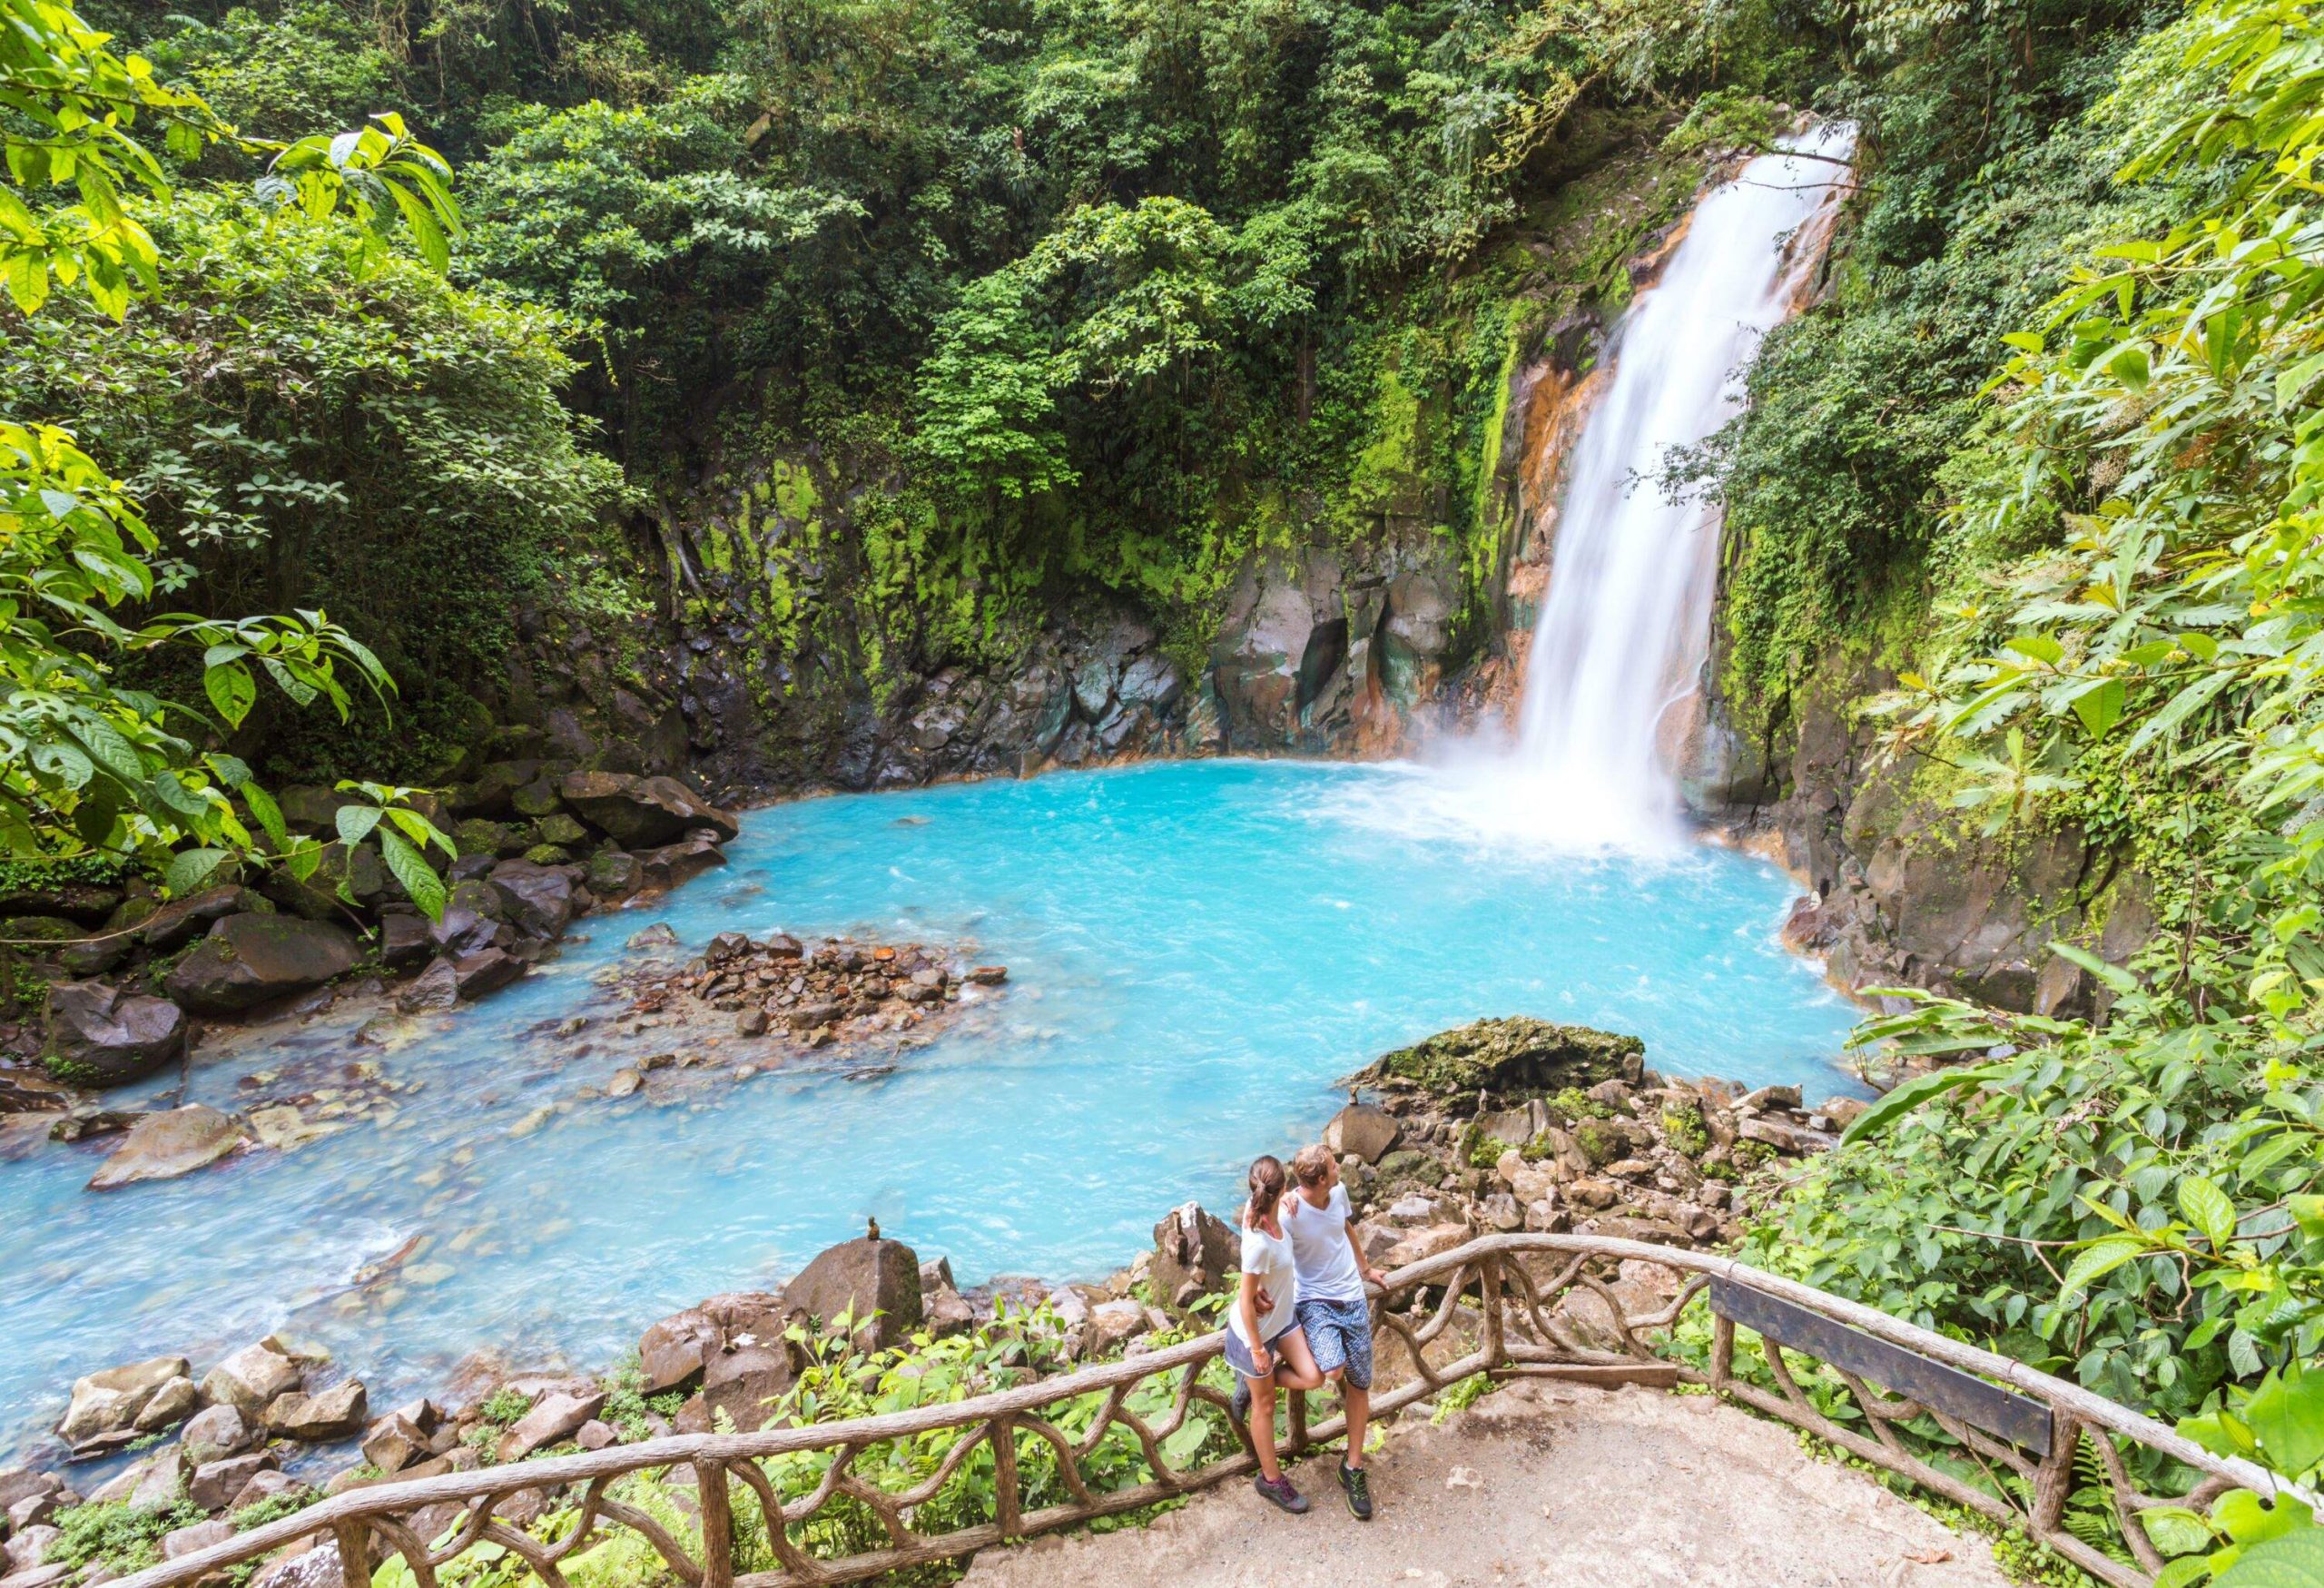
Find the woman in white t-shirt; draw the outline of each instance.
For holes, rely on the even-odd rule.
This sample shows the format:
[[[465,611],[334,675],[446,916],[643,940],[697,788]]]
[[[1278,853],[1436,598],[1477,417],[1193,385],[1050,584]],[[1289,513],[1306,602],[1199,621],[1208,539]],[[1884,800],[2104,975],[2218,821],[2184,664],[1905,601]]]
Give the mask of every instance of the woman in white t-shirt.
[[[1249,1197],[1241,1214],[1241,1278],[1229,1312],[1226,1356],[1237,1376],[1231,1411],[1238,1435],[1256,1455],[1260,1472],[1254,1484],[1261,1495],[1290,1513],[1305,1513],[1309,1506],[1281,1470],[1275,1447],[1274,1414],[1277,1388],[1300,1393],[1321,1386],[1323,1379],[1296,1319],[1296,1267],[1292,1244],[1279,1216],[1287,1181],[1284,1164],[1270,1155],[1254,1161],[1248,1175]]]

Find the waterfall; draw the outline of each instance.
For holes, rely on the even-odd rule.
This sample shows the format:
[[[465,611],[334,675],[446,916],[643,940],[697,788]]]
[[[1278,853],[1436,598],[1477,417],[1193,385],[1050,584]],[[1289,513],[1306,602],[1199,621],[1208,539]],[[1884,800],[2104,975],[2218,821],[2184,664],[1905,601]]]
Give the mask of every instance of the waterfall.
[[[1719,531],[1716,509],[1696,498],[1674,499],[1659,479],[1672,449],[1701,443],[1738,411],[1744,370],[1762,335],[1784,319],[1819,250],[1794,244],[1824,230],[1809,224],[1833,199],[1854,141],[1853,128],[1836,123],[1787,141],[1783,148],[1821,160],[1775,153],[1757,159],[1699,202],[1674,255],[1620,324],[1610,350],[1612,376],[1576,444],[1556,530],[1549,582],[1528,655],[1518,742],[1503,788],[1522,793],[1530,819],[1561,846],[1660,850],[1683,835],[1676,769],[1707,653]]]

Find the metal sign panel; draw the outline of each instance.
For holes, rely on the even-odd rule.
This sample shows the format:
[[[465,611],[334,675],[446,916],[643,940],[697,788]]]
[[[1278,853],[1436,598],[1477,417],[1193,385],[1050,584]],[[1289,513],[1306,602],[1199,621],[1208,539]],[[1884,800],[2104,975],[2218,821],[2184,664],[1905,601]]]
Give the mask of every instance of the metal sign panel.
[[[2050,1452],[2053,1414],[2045,1404],[1779,1298],[1714,1276],[1709,1289],[1714,1312],[1782,1346],[1790,1346],[2041,1455]]]

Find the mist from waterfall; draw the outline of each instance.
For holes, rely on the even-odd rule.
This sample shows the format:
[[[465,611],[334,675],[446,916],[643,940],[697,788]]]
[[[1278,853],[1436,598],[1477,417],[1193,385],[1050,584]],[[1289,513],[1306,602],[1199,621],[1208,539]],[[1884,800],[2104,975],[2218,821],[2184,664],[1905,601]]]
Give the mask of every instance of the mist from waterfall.
[[[1540,508],[1554,528],[1547,590],[1531,637],[1514,744],[1471,741],[1405,769],[1407,787],[1353,815],[1382,829],[1488,843],[1649,856],[1676,854],[1688,842],[1679,785],[1679,756],[1697,721],[1700,676],[1708,654],[1719,534],[1717,507],[1664,483],[1673,452],[1706,441],[1740,409],[1747,370],[1764,335],[1786,318],[1818,262],[1829,226],[1815,224],[1846,182],[1856,134],[1848,123],[1826,123],[1784,141],[1781,152],[1756,158],[1699,202],[1675,252],[1617,326],[1605,356],[1612,367],[1570,456],[1561,502]]]
[[[1537,815],[1573,845],[1655,849],[1678,842],[1681,831],[1676,763],[1707,653],[1718,537],[1717,510],[1691,495],[1676,495],[1659,480],[1674,450],[1700,444],[1738,411],[1745,372],[1761,338],[1785,317],[1813,252],[1790,246],[1840,181],[1854,132],[1834,123],[1786,145],[1813,158],[1764,155],[1700,201],[1675,254],[1619,328],[1610,385],[1588,419],[1571,460],[1547,587],[1529,654],[1514,768],[1540,802]]]

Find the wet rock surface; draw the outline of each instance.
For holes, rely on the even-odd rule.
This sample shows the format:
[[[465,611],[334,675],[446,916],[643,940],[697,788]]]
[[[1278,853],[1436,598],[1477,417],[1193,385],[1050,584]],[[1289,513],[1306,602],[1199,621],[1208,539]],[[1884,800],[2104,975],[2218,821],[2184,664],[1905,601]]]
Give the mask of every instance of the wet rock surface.
[[[110,1189],[141,1181],[172,1179],[205,1167],[240,1149],[246,1140],[241,1125],[233,1117],[204,1105],[196,1104],[142,1117],[129,1130],[126,1137],[92,1177],[88,1187],[94,1190]]]
[[[2017,1011],[2083,1019],[2103,1011],[2112,994],[2085,971],[2049,951],[2051,942],[2070,942],[2121,964],[2152,936],[2155,922],[2148,886],[2125,854],[2072,825],[1993,836],[1951,802],[1951,791],[1916,784],[1909,765],[1884,765],[1876,753],[1876,723],[1856,717],[1851,702],[1894,686],[1894,676],[1876,664],[1832,659],[1758,751],[1757,774],[1729,786],[1715,777],[1695,803],[1738,843],[1781,862],[1807,888],[1783,933],[1788,947],[1824,959],[1831,981],[1851,993],[1877,986],[1917,986]]]
[[[169,972],[163,985],[172,1001],[193,1013],[233,1014],[274,999],[317,987],[352,970],[359,955],[353,937],[339,926],[276,914],[253,912],[223,916]]]

